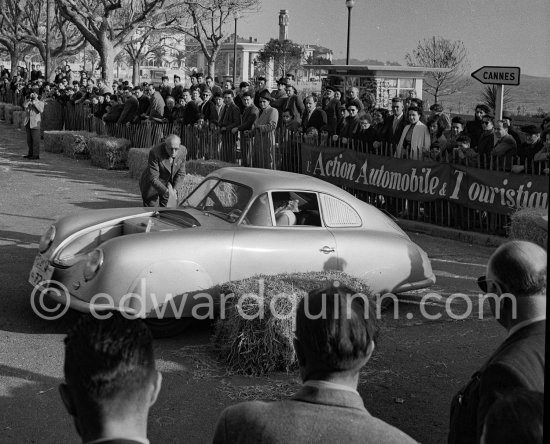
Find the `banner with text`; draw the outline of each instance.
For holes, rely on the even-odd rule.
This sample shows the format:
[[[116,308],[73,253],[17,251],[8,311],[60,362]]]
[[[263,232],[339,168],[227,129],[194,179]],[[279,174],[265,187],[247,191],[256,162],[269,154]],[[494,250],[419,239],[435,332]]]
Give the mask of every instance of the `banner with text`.
[[[471,168],[458,165],[426,161],[403,160],[356,152],[348,149],[320,147],[304,144],[302,148],[302,171],[306,174],[321,178],[337,185],[364,190],[390,196],[420,201],[430,201],[442,199],[472,208],[503,214],[508,214],[521,207],[540,208],[548,209],[548,178],[544,176],[517,174]]]

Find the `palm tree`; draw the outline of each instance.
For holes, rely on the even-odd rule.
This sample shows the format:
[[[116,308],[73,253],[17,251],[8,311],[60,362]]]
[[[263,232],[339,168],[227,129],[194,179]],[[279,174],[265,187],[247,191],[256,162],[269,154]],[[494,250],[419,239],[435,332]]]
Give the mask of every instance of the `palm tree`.
[[[487,85],[484,89],[481,94],[481,101],[486,105],[494,112],[496,108],[497,92],[497,85]],[[503,87],[503,108],[505,109],[513,100],[510,89]]]

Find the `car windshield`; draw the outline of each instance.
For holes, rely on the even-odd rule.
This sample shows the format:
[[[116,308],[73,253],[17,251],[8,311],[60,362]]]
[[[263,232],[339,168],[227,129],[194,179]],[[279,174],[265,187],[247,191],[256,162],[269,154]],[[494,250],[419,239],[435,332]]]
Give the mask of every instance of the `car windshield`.
[[[181,203],[180,207],[191,207],[217,216],[232,223],[237,221],[246,207],[252,195],[252,189],[244,185],[215,178],[211,178],[204,181]]]

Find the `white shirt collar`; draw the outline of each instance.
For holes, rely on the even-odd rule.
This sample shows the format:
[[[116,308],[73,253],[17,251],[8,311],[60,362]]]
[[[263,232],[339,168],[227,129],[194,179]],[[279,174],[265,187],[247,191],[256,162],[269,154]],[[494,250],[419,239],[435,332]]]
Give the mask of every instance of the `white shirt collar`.
[[[325,389],[340,390],[352,392],[358,394],[357,390],[345,385],[335,383],[327,381],[319,380],[307,380],[303,385],[317,388],[321,389]]]
[[[546,319],[546,315],[542,315],[537,317],[525,320],[515,325],[509,330],[508,337],[512,336],[515,333],[523,328],[524,328],[532,324]]]

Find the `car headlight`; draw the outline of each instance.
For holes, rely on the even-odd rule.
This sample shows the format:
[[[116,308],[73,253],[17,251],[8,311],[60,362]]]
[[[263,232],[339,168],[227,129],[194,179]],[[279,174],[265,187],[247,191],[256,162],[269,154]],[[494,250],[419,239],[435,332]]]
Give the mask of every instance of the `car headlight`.
[[[52,243],[55,237],[56,231],[55,226],[51,225],[41,238],[39,244],[39,252],[42,253],[46,252]]]
[[[96,249],[88,254],[88,258],[83,271],[84,279],[87,281],[91,280],[97,273],[101,267],[103,263],[104,257],[102,249]]]

